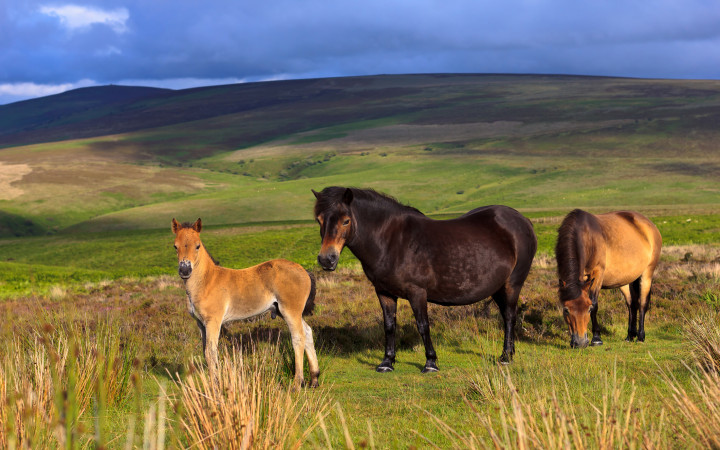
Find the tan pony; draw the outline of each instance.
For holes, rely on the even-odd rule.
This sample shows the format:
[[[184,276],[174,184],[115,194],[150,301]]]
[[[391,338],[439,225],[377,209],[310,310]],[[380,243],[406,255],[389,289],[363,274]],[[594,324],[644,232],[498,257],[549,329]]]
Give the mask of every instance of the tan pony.
[[[273,316],[280,315],[288,324],[295,355],[295,373],[294,383],[297,388],[303,384],[303,353],[307,353],[311,377],[311,388],[318,385],[319,368],[311,329],[301,316],[312,311],[315,294],[315,281],[313,276],[297,263],[281,259],[271,260],[249,268],[237,270],[219,266],[206,250],[199,236],[202,226],[200,218],[193,224],[181,224],[172,218],[172,230],[175,235],[174,245],[177,252],[180,276],[184,282],[188,298],[188,309],[200,328],[205,356],[211,376],[216,377],[218,360],[217,349],[221,326],[228,322],[252,317],[269,311]]]
[[[619,211],[596,215],[577,209],[567,215],[559,228],[556,248],[559,282],[559,292],[565,320],[570,329],[571,339],[570,345],[575,348],[589,345],[602,345],[597,317],[599,293],[601,289],[619,288],[626,300],[628,311],[628,334],[626,340],[631,341],[635,338],[643,342],[645,338],[644,319],[650,305],[650,293],[653,275],[660,258],[662,239],[657,227],[642,214],[631,211]],[[587,337],[587,327],[592,320],[592,342]]]

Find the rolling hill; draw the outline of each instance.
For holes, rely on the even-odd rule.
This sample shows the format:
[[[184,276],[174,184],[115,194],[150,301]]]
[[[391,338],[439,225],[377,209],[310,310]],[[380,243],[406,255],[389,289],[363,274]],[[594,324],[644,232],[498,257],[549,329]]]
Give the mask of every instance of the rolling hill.
[[[312,195],[308,191],[332,184],[366,186],[386,191],[432,215],[453,215],[481,204],[504,203],[536,216],[556,216],[575,206],[601,210],[625,206],[661,214],[720,210],[720,82],[709,80],[652,80],[574,76],[433,74],[427,75],[378,76],[266,82],[178,90],[109,86],[80,89],[53,96],[0,106],[0,236],[117,230],[164,228],[170,217],[184,218],[202,216],[206,223],[231,224],[311,220]]]

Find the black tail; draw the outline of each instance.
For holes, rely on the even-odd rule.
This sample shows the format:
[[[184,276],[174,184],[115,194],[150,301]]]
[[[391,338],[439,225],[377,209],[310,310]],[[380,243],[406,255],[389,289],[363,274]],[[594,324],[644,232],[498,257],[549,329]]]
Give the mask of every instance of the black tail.
[[[307,272],[310,278],[311,283],[311,287],[310,292],[305,305],[302,315],[304,316],[308,315],[312,315],[315,306],[316,286],[316,280],[314,275],[309,270]]]

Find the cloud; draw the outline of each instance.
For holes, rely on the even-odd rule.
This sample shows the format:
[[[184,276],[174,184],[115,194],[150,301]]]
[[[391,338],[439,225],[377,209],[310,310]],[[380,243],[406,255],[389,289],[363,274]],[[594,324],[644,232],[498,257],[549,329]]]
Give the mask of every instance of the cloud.
[[[43,14],[59,18],[60,22],[71,31],[78,31],[86,29],[95,24],[100,24],[108,26],[116,33],[121,34],[129,31],[126,24],[129,18],[129,13],[127,9],[123,7],[111,10],[104,10],[97,8],[69,4],[61,6],[40,6],[39,11]]]
[[[4,83],[0,84],[0,104],[8,103],[16,101],[20,101],[26,99],[57,94],[64,92],[68,90],[96,85],[94,81],[88,79],[84,79],[73,83],[51,84],[38,84],[31,82],[9,83]]]

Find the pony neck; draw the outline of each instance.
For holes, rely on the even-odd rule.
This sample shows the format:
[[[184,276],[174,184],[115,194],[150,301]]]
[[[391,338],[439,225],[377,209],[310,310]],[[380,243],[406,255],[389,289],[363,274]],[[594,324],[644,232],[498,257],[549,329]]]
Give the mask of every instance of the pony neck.
[[[383,199],[379,201],[374,201],[362,199],[355,199],[350,208],[355,226],[352,238],[345,244],[361,262],[364,266],[378,260],[387,247],[393,245],[393,239],[378,239],[377,236],[383,232],[391,221],[404,219],[408,215],[423,215],[410,207],[406,209],[398,204],[387,202]],[[378,246],[378,241],[383,243]]]

